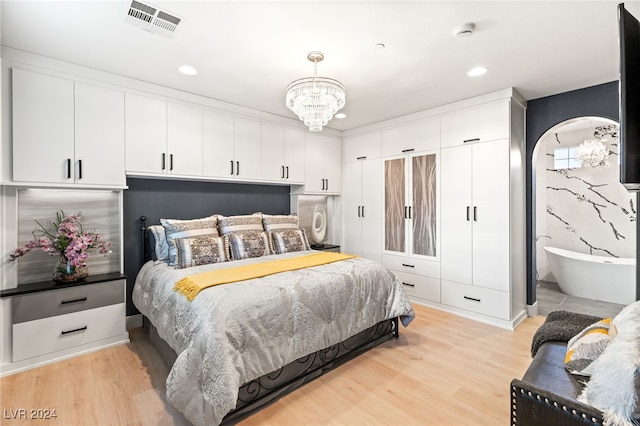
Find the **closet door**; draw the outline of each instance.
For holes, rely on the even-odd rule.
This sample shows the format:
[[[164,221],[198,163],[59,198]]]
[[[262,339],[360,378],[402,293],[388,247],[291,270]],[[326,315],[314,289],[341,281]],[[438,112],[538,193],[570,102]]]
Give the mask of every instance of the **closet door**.
[[[466,284],[472,284],[472,244],[473,212],[472,189],[471,183],[472,175],[472,147],[468,145],[453,148],[441,149],[441,156],[441,236],[441,280],[453,281]]]
[[[411,203],[408,215],[411,222],[411,254],[425,256],[435,257],[440,254],[437,251],[437,183],[437,162],[436,153],[411,156]]]
[[[504,291],[509,291],[510,262],[510,219],[509,176],[510,172],[509,161],[509,140],[504,139],[473,145],[473,203],[476,208],[473,224],[473,285]]]
[[[408,216],[408,209],[406,191],[406,168],[405,170],[406,157],[401,158],[387,159],[384,163],[384,228],[385,232],[384,239],[384,250],[388,252],[406,253],[406,249],[407,231],[406,224]]]

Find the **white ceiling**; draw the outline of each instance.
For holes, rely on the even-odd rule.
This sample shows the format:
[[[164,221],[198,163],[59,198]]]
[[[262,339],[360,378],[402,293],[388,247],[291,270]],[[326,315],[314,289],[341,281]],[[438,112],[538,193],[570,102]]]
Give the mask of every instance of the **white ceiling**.
[[[285,89],[292,80],[313,75],[313,66],[305,57],[312,49],[324,52],[325,60],[318,65],[319,74],[340,80],[347,89],[346,119],[332,119],[327,127],[346,130],[512,86],[528,100],[608,82],[618,80],[617,1],[411,1],[156,1],[146,2],[183,18],[179,28],[171,38],[150,33],[124,22],[130,1],[27,1],[0,0],[2,45],[134,78],[287,117],[296,117],[284,105]],[[455,37],[454,29],[467,22],[476,23],[476,31],[470,38]],[[186,62],[200,71],[193,78],[178,74],[177,68]],[[469,78],[465,72],[479,64],[490,69],[483,77]],[[640,16],[640,0],[624,4],[636,17]],[[373,49],[378,42],[386,44],[385,50]]]

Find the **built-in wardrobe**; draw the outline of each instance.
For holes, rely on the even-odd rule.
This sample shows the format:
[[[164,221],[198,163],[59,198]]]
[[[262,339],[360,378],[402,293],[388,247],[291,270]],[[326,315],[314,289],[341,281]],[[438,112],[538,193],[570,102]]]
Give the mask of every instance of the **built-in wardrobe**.
[[[408,116],[345,132],[343,143],[344,181],[343,185],[344,251],[380,261],[398,276],[413,301],[506,328],[514,328],[525,316],[525,246],[524,131],[526,103],[514,89],[507,89]]]

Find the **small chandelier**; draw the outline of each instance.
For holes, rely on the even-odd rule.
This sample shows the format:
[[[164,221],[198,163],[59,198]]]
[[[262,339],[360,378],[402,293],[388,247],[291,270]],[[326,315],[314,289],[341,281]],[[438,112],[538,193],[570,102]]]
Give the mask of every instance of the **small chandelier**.
[[[314,76],[300,79],[293,82],[288,86],[286,96],[286,104],[312,132],[320,132],[324,126],[329,122],[338,111],[344,107],[346,98],[344,86],[336,80],[329,78],[317,76],[317,64],[324,59],[324,54],[320,52],[310,52],[307,57],[308,60],[314,63]]]
[[[582,166],[601,167],[610,165],[608,164],[609,152],[607,146],[601,141],[595,139],[587,139],[575,149],[575,159],[581,162]]]

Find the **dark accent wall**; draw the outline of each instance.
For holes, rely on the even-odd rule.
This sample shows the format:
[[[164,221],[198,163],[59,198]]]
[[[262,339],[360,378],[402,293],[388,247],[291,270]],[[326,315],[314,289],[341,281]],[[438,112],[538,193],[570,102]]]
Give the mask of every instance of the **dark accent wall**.
[[[536,300],[536,278],[534,220],[533,190],[532,161],[535,145],[545,132],[561,122],[574,118],[586,116],[604,117],[619,122],[619,101],[618,80],[608,83],[537,99],[527,101],[526,146],[526,194],[527,206],[526,210],[527,270],[527,304],[531,306]],[[637,227],[638,239],[640,245],[640,227]],[[637,250],[636,256],[640,256],[640,250]],[[640,284],[640,278],[636,284]]]
[[[183,181],[159,179],[131,179],[127,180],[128,189],[123,192],[123,207],[124,269],[127,276],[127,316],[139,313],[131,301],[131,296],[136,275],[142,264],[142,239],[140,229],[140,216],[147,216],[147,225],[159,224],[160,218],[190,219],[204,217],[214,214],[233,215],[260,212],[271,214],[290,214],[290,187],[286,186],[204,182],[196,181]]]

